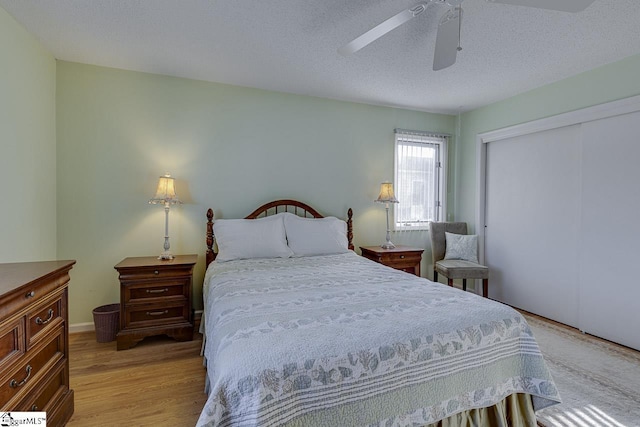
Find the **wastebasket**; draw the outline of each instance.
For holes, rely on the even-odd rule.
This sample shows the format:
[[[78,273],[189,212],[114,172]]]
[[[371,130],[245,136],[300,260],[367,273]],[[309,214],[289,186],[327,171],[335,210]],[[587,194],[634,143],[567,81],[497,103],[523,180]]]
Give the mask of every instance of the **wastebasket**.
[[[114,341],[119,330],[120,304],[110,304],[95,308],[93,311],[93,315],[96,335],[97,342],[102,343]]]

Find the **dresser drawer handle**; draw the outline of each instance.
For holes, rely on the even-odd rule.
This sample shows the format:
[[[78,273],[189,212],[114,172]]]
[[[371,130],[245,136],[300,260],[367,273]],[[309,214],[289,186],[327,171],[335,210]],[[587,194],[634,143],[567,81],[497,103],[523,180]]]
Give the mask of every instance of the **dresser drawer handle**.
[[[35,291],[31,290],[33,291],[31,291],[27,293],[26,292],[25,298],[31,298],[35,297]]]
[[[404,259],[405,257],[405,255],[400,255],[400,259]]]
[[[23,386],[28,380],[30,376],[32,369],[31,365],[27,365],[26,369],[26,373],[27,373],[25,378],[19,382],[14,379],[11,380],[9,384],[11,388],[15,388]]]
[[[161,293],[168,292],[169,290],[168,288],[165,288],[161,289],[147,289],[146,292],[149,293]]]
[[[168,312],[168,310],[163,310],[165,311],[150,312],[146,312],[146,315],[149,316],[158,316],[169,313]]]
[[[157,275],[159,274],[159,271],[158,270],[154,270],[154,274]]]
[[[35,404],[32,405],[30,410],[33,411],[39,411],[39,409],[37,405]]]
[[[54,311],[53,309],[49,309],[48,312],[48,317],[46,320],[42,320],[39,316],[36,318],[35,323],[39,325],[43,325],[48,323],[53,319],[54,315]]]

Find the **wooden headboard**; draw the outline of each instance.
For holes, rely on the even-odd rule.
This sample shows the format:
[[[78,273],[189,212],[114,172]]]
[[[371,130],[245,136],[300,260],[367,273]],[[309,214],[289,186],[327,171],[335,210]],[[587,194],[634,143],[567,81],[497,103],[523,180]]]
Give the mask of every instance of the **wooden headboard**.
[[[305,203],[294,200],[277,200],[264,204],[245,217],[245,219],[255,219],[277,214],[283,212],[289,212],[302,217],[324,218],[319,212]],[[210,207],[207,211],[206,244],[207,248],[206,253],[206,268],[216,258],[216,254],[213,249],[214,241],[213,224],[214,212]],[[353,213],[350,207],[347,213],[347,229],[348,249],[354,250],[353,241],[353,236],[352,219]]]

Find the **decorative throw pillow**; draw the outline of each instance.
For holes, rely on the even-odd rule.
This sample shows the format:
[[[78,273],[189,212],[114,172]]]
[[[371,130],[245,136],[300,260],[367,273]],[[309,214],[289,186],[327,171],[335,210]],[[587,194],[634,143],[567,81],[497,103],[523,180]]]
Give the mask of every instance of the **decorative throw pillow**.
[[[348,252],[348,240],[346,235],[347,227],[346,222],[334,217],[317,218],[304,218],[288,212],[284,217],[284,221],[288,244],[295,256],[303,256],[324,255],[342,253]]]
[[[214,222],[213,230],[218,248],[218,253],[216,260],[220,262],[229,261],[237,259],[266,258],[289,258],[293,253],[287,244],[284,226],[283,215],[275,215],[259,219],[221,219]]]
[[[478,263],[477,249],[478,245],[477,240],[477,235],[463,235],[445,232],[446,249],[444,259],[457,260],[464,260],[476,263]]]

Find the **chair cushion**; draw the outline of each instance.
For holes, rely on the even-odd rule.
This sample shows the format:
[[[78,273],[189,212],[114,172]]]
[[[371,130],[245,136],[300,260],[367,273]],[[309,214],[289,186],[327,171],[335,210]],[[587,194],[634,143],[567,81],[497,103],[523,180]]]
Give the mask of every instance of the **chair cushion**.
[[[488,279],[489,275],[489,271],[488,267],[468,261],[460,260],[442,260],[437,262],[436,262],[434,267],[437,272],[450,279]]]

